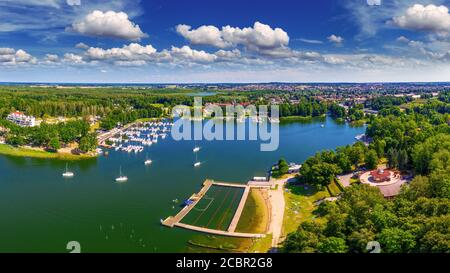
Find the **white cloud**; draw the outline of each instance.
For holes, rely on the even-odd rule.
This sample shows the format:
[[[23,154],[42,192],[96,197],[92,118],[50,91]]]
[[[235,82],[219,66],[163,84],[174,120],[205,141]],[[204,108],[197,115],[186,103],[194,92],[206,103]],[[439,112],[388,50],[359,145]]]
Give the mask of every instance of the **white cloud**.
[[[77,44],[76,43],[75,48],[82,49],[87,49],[90,47],[84,43],[81,42]]]
[[[415,30],[428,31],[439,33],[450,33],[450,17],[449,10],[445,5],[438,6],[431,4],[426,6],[419,4],[415,4],[407,9],[404,15],[398,16],[393,18],[393,23],[399,27],[407,29]]]
[[[63,62],[65,62],[71,64],[83,64],[85,63],[82,56],[71,53],[67,53],[65,54],[64,55]]]
[[[192,30],[192,26],[181,24],[176,27],[176,31],[185,38],[190,41],[191,44],[198,45],[211,45],[219,48],[223,48],[231,46],[231,43],[227,42],[223,40],[221,31],[217,27],[213,26],[202,26],[196,29]]]
[[[327,36],[328,41],[329,41],[336,44],[343,44],[341,43],[345,40],[340,36],[338,36],[334,34],[330,35],[328,38]]]
[[[108,60],[123,61],[127,61],[148,60],[152,55],[156,53],[156,49],[151,45],[143,46],[139,44],[135,43],[131,43],[131,44],[123,46],[122,48],[116,48],[106,49],[90,47],[85,53],[86,57],[90,60]]]
[[[104,12],[96,10],[87,15],[80,21],[74,22],[69,30],[85,35],[97,37],[105,37],[122,39],[136,41],[140,40],[142,38],[147,37],[147,34],[143,33],[138,25],[130,21],[128,15],[123,12],[116,12],[112,11]]]
[[[222,29],[222,33],[225,41],[231,42],[233,44],[237,45],[241,44],[250,49],[256,50],[265,49],[273,49],[282,47],[286,47],[289,43],[289,36],[283,29],[279,28],[272,29],[269,25],[263,24],[259,22],[255,22],[254,27],[243,28],[243,29],[234,27],[226,26]]]
[[[241,52],[237,49],[235,49],[231,51],[221,50],[217,51],[215,54],[219,59],[224,60],[234,60],[242,57],[241,54]]]
[[[58,63],[59,61],[59,56],[55,54],[46,54],[45,59],[44,57],[44,62],[47,63]]]
[[[323,44],[323,41],[311,39],[297,38],[299,39],[295,39],[293,40],[299,41],[310,44]]]
[[[78,55],[67,53],[65,59],[73,63],[82,63],[103,62],[123,66],[140,66],[150,64],[160,64],[190,66],[195,64],[204,65],[216,62],[225,62],[232,63],[249,62],[246,58],[241,56],[241,52],[237,49],[229,51],[225,50],[220,50],[214,53],[209,53],[205,51],[193,49],[188,46],[177,47],[173,46],[169,49],[165,49],[159,52],[151,45],[143,45],[136,43],[132,43],[119,48],[113,48],[105,49],[97,47],[91,47],[85,50],[82,54]]]
[[[13,66],[16,65],[31,64],[35,64],[37,63],[37,59],[25,51],[21,49],[16,50],[12,48],[0,48],[0,65],[9,65]]]
[[[188,46],[184,46],[180,48],[172,46],[170,53],[173,58],[183,61],[191,61],[197,63],[207,63],[214,62],[217,58],[217,56],[213,54],[208,53],[202,50],[201,51],[192,49]]]
[[[9,3],[14,2],[14,4],[22,5],[35,6],[42,6],[46,7],[59,8],[60,6],[60,0],[13,0],[15,1],[7,0],[0,0],[0,3],[3,2]]]
[[[139,0],[97,0],[81,1],[82,5],[76,6],[71,6],[67,4],[67,0],[0,0],[0,32],[26,31],[31,35],[40,39],[51,31],[54,36],[64,35],[64,32],[54,31],[52,30],[69,27],[78,19],[94,10],[101,10],[105,11],[109,10],[122,11],[128,14],[130,18],[142,15],[142,8]],[[38,14],[38,16],[29,16],[34,15]]]
[[[289,41],[289,36],[282,28],[273,28],[270,26],[256,21],[252,27],[241,28],[237,27],[225,26],[220,30],[214,26],[202,26],[196,29],[192,29],[191,26],[185,25],[177,25],[177,32],[193,44],[211,45],[219,48],[223,48],[240,45],[252,51],[265,53],[270,50],[283,49],[287,48]]]
[[[366,1],[369,6],[380,6],[382,1],[380,0],[368,0]]]
[[[407,37],[403,36],[401,36],[396,39],[397,42],[408,43],[410,41]]]
[[[67,5],[72,6],[80,6],[81,4],[81,0],[68,0],[66,1]]]
[[[15,53],[15,50],[12,48],[0,48],[0,55],[10,55]]]

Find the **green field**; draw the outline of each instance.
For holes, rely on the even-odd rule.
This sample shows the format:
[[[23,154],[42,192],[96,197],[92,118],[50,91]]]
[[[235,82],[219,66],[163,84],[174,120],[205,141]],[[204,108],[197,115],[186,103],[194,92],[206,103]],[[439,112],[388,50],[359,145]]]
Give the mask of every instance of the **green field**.
[[[224,231],[228,229],[244,191],[243,188],[230,187],[216,186],[212,186],[207,193],[183,219],[182,223],[213,229],[222,230]]]
[[[41,150],[32,149],[23,147],[14,147],[10,145],[4,144],[0,144],[0,155],[4,155],[18,157],[40,158],[43,159],[55,159],[71,161],[95,159],[97,156],[87,155],[76,155],[65,153],[54,153]]]

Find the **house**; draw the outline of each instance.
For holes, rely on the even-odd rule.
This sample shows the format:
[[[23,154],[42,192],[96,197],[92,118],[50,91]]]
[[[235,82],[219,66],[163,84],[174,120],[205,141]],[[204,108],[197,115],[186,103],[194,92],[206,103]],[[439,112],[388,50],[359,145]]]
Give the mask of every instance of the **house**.
[[[32,127],[36,126],[36,121],[35,117],[31,116],[28,116],[21,112],[17,111],[16,111],[9,114],[6,119],[22,127]]]

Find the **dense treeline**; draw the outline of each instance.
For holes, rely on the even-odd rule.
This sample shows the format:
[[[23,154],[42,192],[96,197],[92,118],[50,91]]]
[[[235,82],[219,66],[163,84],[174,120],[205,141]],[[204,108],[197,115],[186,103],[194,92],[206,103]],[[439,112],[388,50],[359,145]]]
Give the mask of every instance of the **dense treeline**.
[[[367,101],[366,100],[365,106],[372,109],[376,110],[380,110],[387,107],[394,106],[398,106],[404,104],[413,100],[411,97],[407,97],[403,96],[404,97],[384,96],[380,96]]]
[[[363,109],[364,105],[360,104],[357,104],[352,107],[348,108],[348,110],[347,110],[342,106],[339,105],[335,103],[333,103],[329,105],[328,109],[331,117],[342,121],[346,119],[350,121],[356,121],[361,120],[365,118],[365,115],[362,109]]]
[[[314,117],[321,116],[327,113],[327,104],[318,101],[313,99],[305,98],[301,98],[298,103],[292,104],[283,104],[279,105],[280,109],[280,117],[295,116],[310,117]]]
[[[321,152],[310,158],[303,165],[299,178],[301,182],[315,185],[319,187],[328,186],[337,174],[347,173],[360,167],[376,168],[380,158],[386,158],[391,168],[413,172],[416,176],[410,184],[403,186],[400,195],[393,200],[384,199],[378,188],[356,184],[345,189],[338,201],[322,203],[315,212],[321,221],[303,221],[296,232],[290,234],[285,241],[283,249],[287,252],[366,252],[367,243],[375,240],[381,243],[382,252],[394,253],[403,252],[450,252],[450,133],[448,104],[444,95],[437,100],[432,99],[424,104],[414,105],[403,110],[391,105],[404,103],[402,101],[380,100],[380,115],[371,117],[366,134],[373,140],[368,147],[360,143],[330,151]]]
[[[118,109],[114,110],[110,113],[101,121],[100,126],[102,129],[109,130],[115,127],[119,123],[123,124],[127,124],[132,122],[138,119],[145,118],[156,118],[161,117],[162,113],[162,109],[159,107],[155,107],[151,105],[143,106],[142,105],[142,109],[130,110],[122,109]]]
[[[62,147],[75,142],[79,143],[79,149],[84,152],[88,152],[95,149],[97,145],[96,135],[89,132],[90,127],[88,122],[81,120],[70,121],[63,123],[53,124],[41,123],[40,126],[32,127],[21,127],[11,122],[4,120],[0,120],[0,127],[5,128],[1,133],[5,139],[6,143],[15,146],[19,146],[28,145],[36,147],[43,147],[49,150],[56,151]]]
[[[1,87],[0,90],[0,118],[6,117],[11,111],[18,110],[40,118],[47,116],[58,117],[58,116],[69,117],[81,117],[90,115],[97,116],[105,116],[116,109],[132,107],[130,108],[139,109],[146,108],[148,105],[155,104],[165,107],[169,107],[181,104],[188,105],[192,105],[193,98],[184,94],[184,92],[169,90],[166,92],[175,92],[166,94],[160,90],[142,90],[106,88],[91,88],[87,89],[75,88],[60,89],[52,88]]]

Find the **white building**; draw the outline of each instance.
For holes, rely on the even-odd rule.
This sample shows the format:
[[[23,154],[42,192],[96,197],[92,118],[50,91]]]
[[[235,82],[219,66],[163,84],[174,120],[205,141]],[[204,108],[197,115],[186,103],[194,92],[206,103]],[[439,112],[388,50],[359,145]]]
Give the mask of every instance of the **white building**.
[[[14,112],[12,112],[12,113],[8,115],[6,119],[20,126],[25,127],[32,127],[36,126],[36,122],[35,117],[31,116],[27,116],[23,113],[18,111]]]
[[[290,174],[297,173],[299,172],[302,166],[302,165],[297,164],[293,163],[290,163],[289,165],[289,169],[288,173]]]

